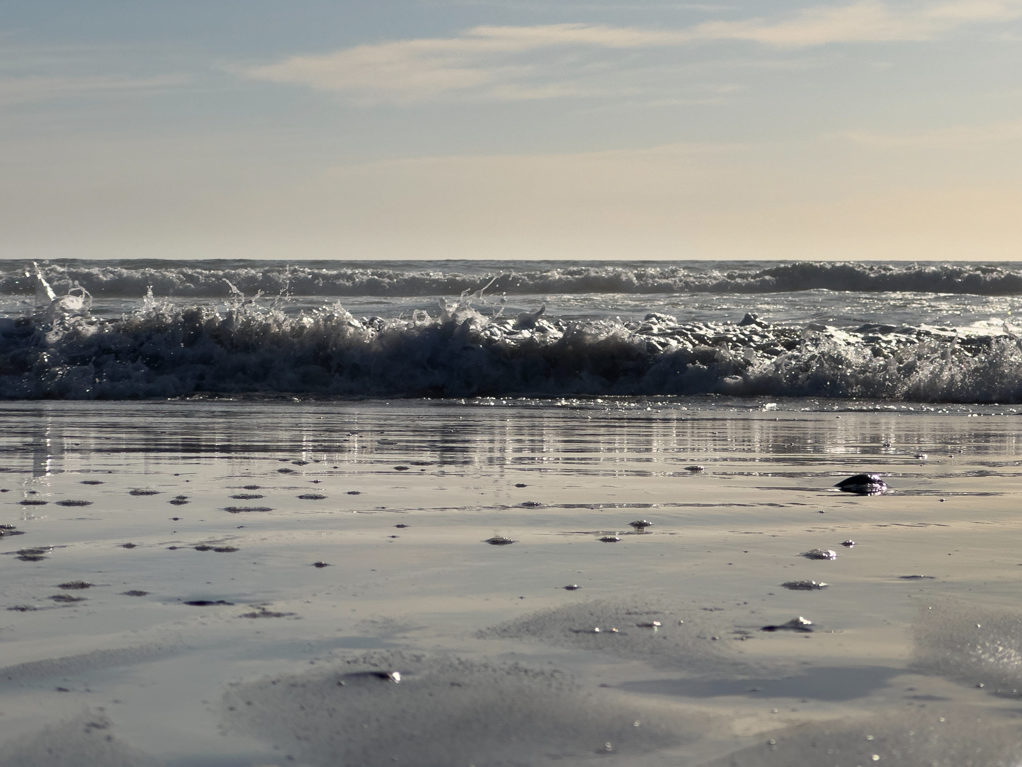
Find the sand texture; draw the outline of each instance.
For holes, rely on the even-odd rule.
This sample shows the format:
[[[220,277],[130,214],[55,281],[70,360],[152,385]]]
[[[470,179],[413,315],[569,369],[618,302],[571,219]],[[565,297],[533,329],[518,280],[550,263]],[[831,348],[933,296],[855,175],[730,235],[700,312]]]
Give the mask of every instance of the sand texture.
[[[1022,536],[1017,414],[992,407],[971,412],[708,401],[448,402],[346,403],[282,401],[10,404],[0,410],[0,765],[162,765],[166,767],[550,765],[1015,765],[1022,761],[1022,607],[1018,600]],[[876,495],[841,492],[834,484],[863,471],[880,473],[890,490]]]

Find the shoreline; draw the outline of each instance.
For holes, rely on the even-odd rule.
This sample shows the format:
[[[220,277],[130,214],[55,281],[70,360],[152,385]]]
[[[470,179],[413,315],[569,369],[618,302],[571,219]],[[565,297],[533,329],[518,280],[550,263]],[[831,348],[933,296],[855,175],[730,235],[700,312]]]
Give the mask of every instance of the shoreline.
[[[961,742],[993,759],[1022,753],[1012,731],[1014,689],[1022,687],[1011,653],[1022,650],[1015,604],[1022,522],[1016,521],[1019,471],[1011,417],[946,414],[664,411],[636,419],[594,409],[476,407],[451,403],[251,403],[89,404],[3,410],[9,471],[0,476],[0,521],[22,534],[0,536],[0,566],[7,587],[1,611],[0,764],[65,764],[45,750],[98,754],[109,764],[223,765],[318,764],[441,764],[443,753],[478,764],[587,763],[780,765],[813,754],[813,740],[825,733],[843,758],[856,759],[864,730],[875,730],[874,748],[899,764],[951,764]],[[868,498],[834,490],[842,477],[867,470],[884,472],[893,492]],[[800,616],[813,621],[811,631],[762,631]],[[780,584],[801,580],[826,581],[823,591],[788,590]],[[906,740],[911,721],[930,734],[930,746]],[[801,556],[815,547],[837,552],[832,562]],[[654,524],[641,534],[627,524],[640,517]],[[18,551],[41,549],[37,561],[18,560]],[[486,545],[494,534],[512,538],[513,545]],[[373,672],[401,672],[400,682],[374,676]]]

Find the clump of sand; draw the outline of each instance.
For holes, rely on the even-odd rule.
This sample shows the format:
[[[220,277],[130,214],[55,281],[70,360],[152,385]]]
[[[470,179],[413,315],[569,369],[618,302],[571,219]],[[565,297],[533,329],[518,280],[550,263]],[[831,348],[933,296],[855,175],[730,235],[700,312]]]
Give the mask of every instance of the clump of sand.
[[[1022,751],[1017,725],[996,713],[981,714],[967,706],[920,711],[891,712],[852,723],[843,722],[803,725],[760,737],[759,743],[708,763],[703,767],[790,767],[794,765],[897,765],[901,767],[1012,767],[1018,764]]]
[[[676,746],[695,739],[702,725],[698,716],[680,714],[669,706],[644,704],[609,690],[585,690],[563,672],[520,665],[398,652],[376,652],[349,659],[330,669],[236,684],[223,697],[226,727],[267,741],[295,758],[314,765],[415,765],[419,767],[482,764],[528,765],[573,758],[594,758],[600,754],[616,754],[624,758]]]
[[[481,638],[518,639],[555,646],[605,653],[631,660],[642,660],[657,666],[682,666],[689,671],[715,673],[726,670],[729,675],[739,674],[749,669],[734,649],[734,638],[745,638],[747,634],[737,633],[732,623],[714,619],[715,613],[703,608],[669,607],[649,601],[636,599],[627,601],[597,600],[545,610],[483,630],[476,635]]]
[[[110,720],[101,713],[86,711],[71,720],[46,726],[35,734],[22,736],[4,744],[4,749],[0,753],[0,767],[81,767],[85,765],[101,765],[105,767],[157,767],[158,762],[122,743],[113,733]]]

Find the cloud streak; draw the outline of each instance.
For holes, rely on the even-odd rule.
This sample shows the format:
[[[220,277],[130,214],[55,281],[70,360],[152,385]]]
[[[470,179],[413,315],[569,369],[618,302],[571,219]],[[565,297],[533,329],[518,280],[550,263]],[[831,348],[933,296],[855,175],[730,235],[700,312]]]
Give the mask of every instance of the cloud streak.
[[[753,44],[776,50],[804,49],[830,45],[931,41],[950,36],[962,28],[1006,22],[1022,17],[1022,0],[956,0],[899,4],[877,0],[861,0],[843,5],[809,7],[781,19],[713,20],[682,28],[649,28],[578,23],[523,26],[476,26],[454,37],[404,40],[358,46],[320,55],[295,56],[271,63],[236,68],[237,73],[252,79],[338,93],[363,101],[422,101],[444,97],[467,96],[496,100],[551,99],[573,94],[572,68],[578,57],[605,55],[607,51],[647,51],[725,42]]]
[[[1022,17],[1022,4],[1014,0],[962,0],[939,3],[915,3],[905,6],[898,6],[877,0],[864,0],[841,6],[822,6],[807,8],[787,19],[771,23],[760,19],[729,22],[711,22],[698,25],[691,30],[694,39],[709,40],[742,40],[776,47],[793,48],[840,44],[856,44],[891,42],[919,42],[939,39],[965,26],[1008,21]]]
[[[8,105],[29,103],[62,98],[147,92],[182,86],[190,81],[184,75],[169,75],[146,77],[98,76],[40,76],[0,77],[0,104]]]
[[[855,145],[873,149],[903,151],[908,150],[927,151],[937,149],[975,149],[980,146],[992,144],[1022,144],[1022,118],[979,125],[962,125],[913,133],[875,133],[859,131],[850,131],[839,134],[837,138],[845,140]]]

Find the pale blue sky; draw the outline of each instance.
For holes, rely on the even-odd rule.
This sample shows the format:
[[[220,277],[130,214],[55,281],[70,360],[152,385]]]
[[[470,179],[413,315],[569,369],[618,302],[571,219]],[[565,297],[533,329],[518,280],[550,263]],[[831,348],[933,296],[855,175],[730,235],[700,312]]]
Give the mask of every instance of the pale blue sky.
[[[1022,239],[1022,0],[684,3],[659,0],[402,0],[366,2],[311,0],[90,0],[79,2],[0,0],[0,257],[531,258],[757,258],[1015,259]]]

